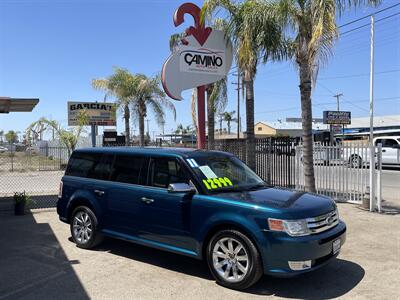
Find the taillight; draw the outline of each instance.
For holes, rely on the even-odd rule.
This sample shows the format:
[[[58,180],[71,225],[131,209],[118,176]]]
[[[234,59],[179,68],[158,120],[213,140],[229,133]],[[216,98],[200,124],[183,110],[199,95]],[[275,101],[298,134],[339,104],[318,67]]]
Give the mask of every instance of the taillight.
[[[62,196],[63,187],[63,183],[64,182],[60,181],[59,188],[58,198],[61,198]]]

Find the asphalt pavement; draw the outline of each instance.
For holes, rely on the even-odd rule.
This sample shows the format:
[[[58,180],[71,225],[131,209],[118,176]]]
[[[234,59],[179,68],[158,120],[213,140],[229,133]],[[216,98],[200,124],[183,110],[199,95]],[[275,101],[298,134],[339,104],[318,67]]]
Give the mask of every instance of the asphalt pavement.
[[[399,265],[400,253],[400,215],[390,215],[371,213],[358,209],[355,205],[339,204],[340,215],[348,225],[347,239],[338,258],[320,270],[289,279],[282,279],[265,276],[254,287],[242,292],[230,290],[217,285],[203,262],[193,259],[117,240],[108,239],[95,250],[85,250],[78,248],[71,241],[68,225],[60,222],[54,209],[38,211],[22,217],[18,217],[3,212],[0,217],[0,299],[204,299],[330,299],[334,298],[349,299],[399,299],[400,273]]]

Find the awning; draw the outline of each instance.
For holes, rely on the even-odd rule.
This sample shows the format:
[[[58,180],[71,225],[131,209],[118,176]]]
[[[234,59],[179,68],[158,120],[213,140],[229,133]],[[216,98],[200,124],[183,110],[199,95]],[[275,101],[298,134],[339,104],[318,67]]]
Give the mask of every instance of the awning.
[[[40,99],[36,98],[16,98],[4,97],[0,97],[0,113],[19,112],[31,112],[35,106],[36,106]]]

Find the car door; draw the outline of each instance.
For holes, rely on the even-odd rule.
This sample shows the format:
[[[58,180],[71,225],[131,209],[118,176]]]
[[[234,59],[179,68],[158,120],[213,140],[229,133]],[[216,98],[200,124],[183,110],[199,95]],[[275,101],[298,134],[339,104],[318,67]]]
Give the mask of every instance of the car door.
[[[191,198],[191,195],[183,193],[172,193],[168,192],[167,188],[170,183],[189,183],[190,176],[182,161],[174,157],[152,157],[149,161],[147,187],[141,187],[140,194],[140,236],[145,239],[185,249],[194,249],[194,242],[189,233]]]
[[[138,220],[140,212],[140,204],[141,190],[140,185],[146,182],[146,164],[147,158],[139,155],[125,154],[116,154],[110,178],[110,186],[108,190],[106,215],[107,223],[107,229],[132,236],[136,236],[138,233]]]
[[[395,148],[398,144],[396,140],[393,138],[386,138],[382,139],[382,163],[385,164],[397,164],[398,162],[398,150],[399,149]]]

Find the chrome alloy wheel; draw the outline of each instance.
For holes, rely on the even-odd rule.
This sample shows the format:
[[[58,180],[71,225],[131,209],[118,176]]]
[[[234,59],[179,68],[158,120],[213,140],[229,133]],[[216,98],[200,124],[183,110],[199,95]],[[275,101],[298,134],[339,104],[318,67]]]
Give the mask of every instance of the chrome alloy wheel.
[[[74,217],[73,226],[73,230],[74,238],[80,243],[85,243],[90,240],[90,239],[92,235],[92,223],[90,218],[87,212],[81,211],[79,211]]]
[[[218,240],[214,246],[212,256],[213,262],[213,266],[220,276],[225,280],[229,282],[239,282],[244,279],[244,278],[248,272],[250,263],[248,255],[243,245],[237,240],[233,238],[223,238]]]

